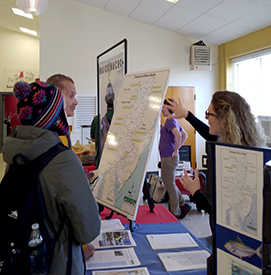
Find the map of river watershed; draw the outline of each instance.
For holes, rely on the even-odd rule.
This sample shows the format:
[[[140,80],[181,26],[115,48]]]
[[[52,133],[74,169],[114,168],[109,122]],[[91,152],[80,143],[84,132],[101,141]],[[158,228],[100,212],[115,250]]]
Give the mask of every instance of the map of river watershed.
[[[216,146],[216,174],[217,202],[217,223],[233,230],[250,236],[259,240],[262,238],[262,207],[263,169],[263,157],[262,152],[257,151],[224,146]]]
[[[131,220],[135,220],[141,192],[143,186],[148,158],[153,141],[155,130],[161,110],[167,87],[170,74],[170,68],[157,70],[132,74],[127,74],[124,79],[119,95],[116,106],[99,165],[99,178],[93,189],[93,193],[97,202],[125,216]]]

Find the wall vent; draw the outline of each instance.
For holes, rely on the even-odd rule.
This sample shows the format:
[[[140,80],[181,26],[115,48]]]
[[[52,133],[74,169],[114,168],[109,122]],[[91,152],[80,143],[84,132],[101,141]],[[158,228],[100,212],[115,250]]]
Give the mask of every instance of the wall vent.
[[[211,70],[211,48],[207,46],[200,46],[192,45],[190,48],[190,69],[193,70]]]

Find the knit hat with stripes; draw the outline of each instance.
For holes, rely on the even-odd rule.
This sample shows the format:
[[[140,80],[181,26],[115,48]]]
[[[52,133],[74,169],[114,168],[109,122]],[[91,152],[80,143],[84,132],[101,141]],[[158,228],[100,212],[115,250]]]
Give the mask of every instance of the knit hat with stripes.
[[[17,113],[19,117],[20,121],[22,125],[31,125],[36,127],[45,129],[56,132],[60,135],[69,135],[69,129],[63,107],[64,101],[62,92],[59,89],[52,85],[39,81],[29,84],[25,82],[20,81],[15,84],[13,90],[14,96],[18,99],[17,108]]]

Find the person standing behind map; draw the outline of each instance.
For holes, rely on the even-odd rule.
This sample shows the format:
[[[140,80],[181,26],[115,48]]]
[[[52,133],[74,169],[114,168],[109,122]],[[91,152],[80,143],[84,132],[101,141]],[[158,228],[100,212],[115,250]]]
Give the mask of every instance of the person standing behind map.
[[[169,209],[172,214],[179,219],[183,219],[191,209],[190,205],[186,203],[181,193],[175,183],[175,171],[177,166],[179,162],[179,148],[183,145],[186,140],[188,136],[184,129],[180,125],[177,119],[173,118],[167,118],[164,125],[162,126],[160,131],[159,150],[160,155],[161,159],[161,173],[162,179],[164,183],[169,196]],[[173,112],[166,107],[169,105],[167,100],[165,100],[162,109],[162,113],[164,117],[168,117]]]
[[[212,99],[207,111],[205,113],[205,118],[208,119],[209,128],[206,124],[199,120],[190,112],[182,106],[180,99],[179,100],[179,105],[176,100],[168,101],[169,107],[167,107],[175,113],[169,116],[175,118],[186,118],[199,133],[207,140],[214,141],[218,141],[222,143],[249,146],[264,146],[265,142],[263,130],[261,126],[257,124],[248,104],[243,97],[241,97],[238,93],[227,91],[218,91],[213,94]],[[187,175],[186,170],[184,177],[182,174],[182,179],[180,180],[184,187],[186,189],[193,195],[193,199],[199,209],[203,209],[211,215],[212,207],[205,196],[200,191],[199,172],[197,168],[195,171],[195,177],[193,180]]]
[[[103,117],[101,121],[101,137],[99,140],[99,131],[98,126],[99,120],[98,116],[95,116],[91,124],[91,134],[90,132],[92,142],[95,142],[95,146],[97,154],[96,157],[96,168],[97,170],[100,161],[99,150],[99,145],[101,150],[100,152],[100,156],[104,145],[107,135],[112,119],[114,111],[114,103],[115,95],[112,84],[111,85],[110,79],[106,89],[105,101],[107,105],[107,111],[105,115]]]

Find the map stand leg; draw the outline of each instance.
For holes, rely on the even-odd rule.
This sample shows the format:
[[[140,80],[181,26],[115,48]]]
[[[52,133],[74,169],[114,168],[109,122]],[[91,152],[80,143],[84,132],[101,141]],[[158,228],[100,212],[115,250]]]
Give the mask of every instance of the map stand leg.
[[[98,204],[99,209],[99,213],[100,213],[104,210],[104,206],[100,204]]]
[[[132,233],[135,227],[135,221],[133,220],[129,220],[130,228],[130,230]]]
[[[111,219],[113,216],[114,212],[113,209],[109,215],[105,217],[106,220]]]
[[[150,212],[153,212],[153,210],[155,206],[153,200],[150,195],[149,186],[147,181],[145,177],[145,179],[143,189],[144,198],[147,198],[150,210]]]

